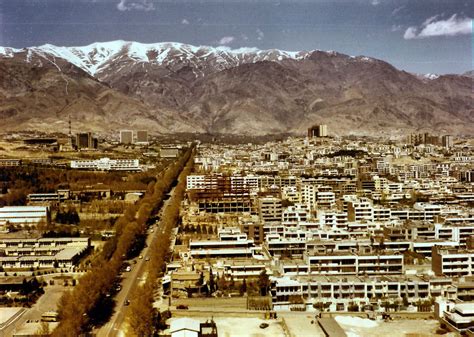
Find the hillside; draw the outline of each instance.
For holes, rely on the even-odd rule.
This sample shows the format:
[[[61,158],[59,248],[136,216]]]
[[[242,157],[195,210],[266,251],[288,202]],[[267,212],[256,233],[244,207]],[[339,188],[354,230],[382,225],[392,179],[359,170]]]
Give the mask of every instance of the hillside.
[[[114,41],[81,47],[59,47],[48,45],[24,49],[0,48],[0,113],[6,129],[37,129],[44,130],[65,128],[69,114],[75,125],[97,131],[111,131],[123,127],[146,128],[153,132],[203,132],[259,135],[285,132],[302,134],[311,123],[326,123],[334,134],[381,134],[400,135],[415,130],[459,134],[474,134],[474,104],[471,77],[456,75],[434,76],[417,76],[397,69],[383,61],[362,56],[354,57],[334,52],[312,51],[293,52],[249,49],[231,50],[227,48],[197,47],[175,43],[142,44],[134,42]]]

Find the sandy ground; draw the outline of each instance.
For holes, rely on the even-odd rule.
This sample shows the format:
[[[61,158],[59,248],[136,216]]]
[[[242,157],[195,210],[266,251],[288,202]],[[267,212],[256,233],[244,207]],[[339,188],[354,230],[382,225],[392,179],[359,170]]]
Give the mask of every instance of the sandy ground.
[[[315,319],[315,315],[310,313],[297,313],[287,312],[289,313],[278,312],[278,316],[284,319],[288,328],[291,337],[295,336],[300,337],[323,337],[326,336]]]
[[[386,322],[382,321],[373,321],[368,319],[364,319],[356,317],[346,316],[336,316],[335,319],[345,331],[348,337],[405,337],[409,335],[423,337],[436,336],[436,331],[439,327],[439,322],[435,320],[399,320]],[[453,337],[456,335],[450,334],[444,334],[443,337]]]
[[[215,323],[216,321],[219,337],[262,337],[266,336],[279,337],[285,337],[285,334],[280,322],[275,320],[266,320],[255,318],[229,318],[218,317],[214,318]],[[204,323],[210,317],[203,318],[193,317],[193,319],[197,319]],[[262,329],[258,326],[264,322],[270,325],[266,328]],[[169,322],[175,319],[171,318]]]
[[[6,307],[4,308],[0,308],[0,324],[2,324],[9,320],[9,319],[19,311],[23,308],[15,307]]]

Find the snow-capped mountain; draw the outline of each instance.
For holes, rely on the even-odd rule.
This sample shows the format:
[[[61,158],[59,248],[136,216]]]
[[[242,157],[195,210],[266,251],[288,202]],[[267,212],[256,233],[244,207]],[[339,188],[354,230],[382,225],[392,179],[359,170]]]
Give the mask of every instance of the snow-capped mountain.
[[[364,56],[351,56],[331,51],[309,51],[293,52],[247,48],[233,50],[226,47],[193,46],[179,43],[161,43],[149,44],[121,41],[111,41],[80,47],[60,47],[49,45],[20,49],[0,47],[0,114],[4,127],[12,128],[39,127],[56,130],[56,122],[65,126],[65,114],[71,114],[74,120],[85,127],[100,130],[115,129],[130,123],[161,131],[179,131],[260,134],[291,132],[301,133],[311,124],[324,121],[334,133],[372,134],[397,132],[402,135],[414,130],[425,130],[455,133],[474,133],[474,103],[471,77],[455,75],[417,75],[398,70],[384,61]]]
[[[261,61],[281,61],[287,59],[302,60],[312,53],[307,51],[291,52],[273,49],[269,50],[259,50],[255,48],[248,48],[232,49],[224,47],[194,46],[180,43],[168,42],[148,44],[119,40],[107,42],[100,42],[80,47],[60,47],[49,44],[21,49],[0,47],[0,57],[12,57],[23,53],[25,60],[31,62],[35,59],[49,59],[53,62],[56,57],[67,61],[82,69],[93,76],[100,76],[100,73],[106,71],[111,64],[127,60],[139,63],[147,63],[162,66],[168,66],[177,62],[195,67],[196,69],[203,68],[202,64],[211,65],[216,70],[226,69],[246,63],[253,63]]]

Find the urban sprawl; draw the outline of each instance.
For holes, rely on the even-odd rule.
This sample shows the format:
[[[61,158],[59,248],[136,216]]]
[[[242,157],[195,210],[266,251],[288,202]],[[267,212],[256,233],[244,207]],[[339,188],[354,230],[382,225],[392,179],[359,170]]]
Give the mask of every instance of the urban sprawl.
[[[232,144],[221,141],[200,141],[157,145],[145,132],[122,131],[115,141],[96,140],[90,132],[68,137],[68,141],[27,139],[24,146],[41,148],[56,154],[41,158],[11,156],[0,159],[0,170],[37,169],[47,168],[67,172],[52,189],[28,190],[24,198],[14,199],[7,172],[2,174],[4,204],[0,209],[0,269],[0,297],[5,306],[14,307],[19,304],[6,298],[20,293],[27,282],[42,280],[45,294],[54,282],[78,288],[86,275],[94,272],[94,261],[115,239],[118,251],[123,228],[118,232],[116,221],[128,216],[127,209],[133,206],[138,225],[143,213],[142,241],[134,253],[118,257],[120,271],[104,296],[113,298],[125,310],[133,311],[137,297],[122,293],[140,285],[151,273],[147,268],[158,259],[153,252],[153,241],[166,237],[164,252],[152,283],[151,304],[161,314],[163,324],[152,328],[158,335],[215,336],[226,328],[218,317],[229,316],[256,317],[262,322],[259,329],[277,329],[268,322],[285,320],[284,329],[290,335],[298,335],[288,313],[312,318],[306,323],[316,336],[344,336],[348,332],[347,317],[366,319],[432,319],[443,333],[474,335],[474,150],[472,139],[448,135],[412,134],[400,140],[332,136],[326,125],[316,125],[308,129],[307,136],[260,143]],[[158,183],[167,179],[165,172],[187,154],[190,158],[181,175],[159,193],[159,208],[146,198],[158,196]],[[53,317],[50,329],[60,325],[64,308],[54,302],[42,319]],[[96,324],[86,327],[102,336],[113,335],[111,326]],[[131,319],[114,326],[130,332],[140,325]],[[165,220],[168,204],[177,204],[174,221]],[[181,188],[183,194],[175,198],[175,190]],[[85,174],[91,183],[81,183]],[[140,211],[145,203],[150,212]]]

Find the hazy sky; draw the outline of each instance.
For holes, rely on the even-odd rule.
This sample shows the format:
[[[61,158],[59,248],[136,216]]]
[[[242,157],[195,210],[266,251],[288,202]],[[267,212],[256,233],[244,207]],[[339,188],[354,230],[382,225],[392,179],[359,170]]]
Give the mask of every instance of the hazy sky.
[[[233,48],[243,47],[274,48],[289,50],[333,50],[352,55],[365,55],[383,59],[404,70],[421,73],[459,73],[473,69],[473,46],[472,19],[474,15],[474,0],[238,0],[17,0],[0,0],[0,45],[14,47],[36,46],[47,43],[68,46],[83,45],[98,41],[107,41],[119,39],[151,43],[167,41],[180,42],[198,45],[226,45]]]

